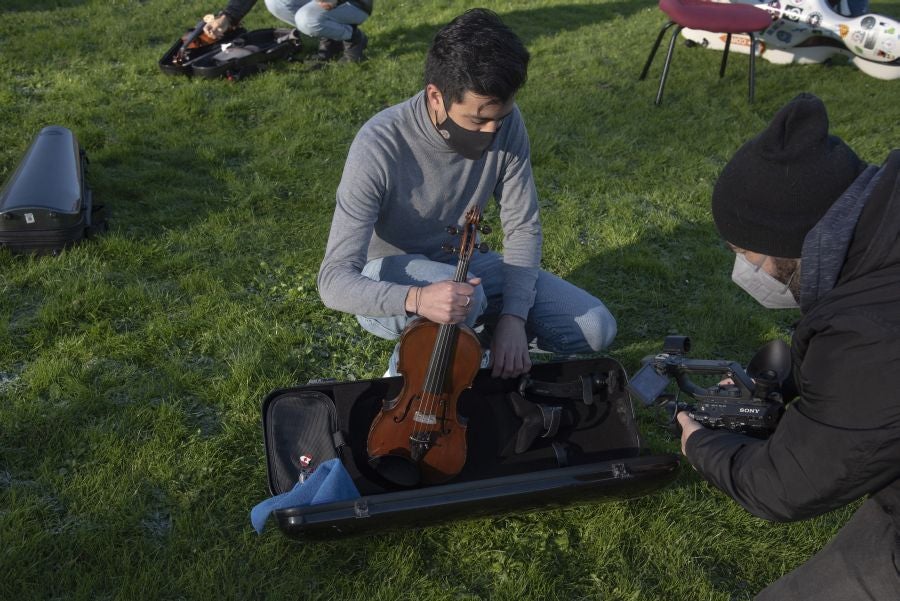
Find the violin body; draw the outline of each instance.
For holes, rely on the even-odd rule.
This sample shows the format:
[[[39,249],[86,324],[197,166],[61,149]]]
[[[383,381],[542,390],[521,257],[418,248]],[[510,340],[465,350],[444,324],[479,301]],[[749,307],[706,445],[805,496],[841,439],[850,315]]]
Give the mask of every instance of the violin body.
[[[205,32],[206,18],[200,20],[194,28],[186,32],[180,39],[181,45],[173,60],[174,64],[182,64],[192,59],[192,50],[204,49],[228,39],[237,29],[234,27],[229,28],[225,35],[220,39],[213,38]]]
[[[384,401],[370,428],[367,444],[370,465],[386,479],[402,486],[414,486],[420,482],[431,484],[445,482],[458,474],[465,464],[467,452],[465,421],[457,414],[457,400],[463,390],[470,387],[481,365],[482,351],[480,342],[472,330],[464,324],[436,323],[421,317],[410,322],[403,331],[399,343],[398,371],[404,376],[404,386],[396,398]],[[460,258],[453,281],[459,283],[466,281],[470,259],[475,247],[484,252],[486,245],[476,245],[477,231],[487,233],[487,226],[480,226],[481,212],[479,207],[473,205],[465,214],[466,222],[461,231],[455,226],[448,226],[448,233],[461,235],[460,249],[446,248],[451,252],[458,252]]]
[[[211,45],[216,43],[218,40],[209,36],[204,32],[202,32],[192,38],[193,31],[185,34],[181,39],[184,48],[189,50]]]
[[[458,474],[464,466],[467,454],[465,421],[457,414],[457,402],[460,394],[471,385],[480,367],[482,351],[480,342],[472,330],[464,325],[441,325],[419,317],[408,325],[400,339],[398,370],[404,377],[403,388],[396,398],[384,401],[382,409],[373,421],[369,431],[367,447],[370,457],[398,456],[418,464],[422,481],[431,484],[445,482]],[[437,347],[445,346],[447,362],[446,373],[435,380],[433,366]],[[432,361],[423,361],[430,356]]]

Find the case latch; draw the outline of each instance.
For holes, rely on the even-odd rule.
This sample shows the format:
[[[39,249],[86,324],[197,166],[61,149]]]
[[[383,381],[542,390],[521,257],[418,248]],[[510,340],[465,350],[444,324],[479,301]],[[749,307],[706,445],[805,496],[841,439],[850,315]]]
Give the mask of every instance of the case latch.
[[[356,518],[365,518],[369,517],[369,513],[367,501],[363,499],[361,499],[354,502],[354,512]]]
[[[626,464],[622,463],[616,463],[611,465],[611,469],[613,478],[618,479],[628,479],[634,477]]]

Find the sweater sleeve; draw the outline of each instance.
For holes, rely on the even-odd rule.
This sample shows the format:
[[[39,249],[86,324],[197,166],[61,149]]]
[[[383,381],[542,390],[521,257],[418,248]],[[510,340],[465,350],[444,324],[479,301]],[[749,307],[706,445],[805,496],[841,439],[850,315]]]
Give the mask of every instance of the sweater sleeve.
[[[236,23],[243,19],[256,3],[256,0],[229,0],[223,12],[229,16],[232,22]]]
[[[361,273],[366,263],[368,247],[387,187],[386,169],[374,158],[365,128],[357,136],[350,148],[336,196],[336,205],[324,258],[318,276],[317,284],[323,303],[331,309],[354,314],[377,317],[403,314],[409,286],[372,280]]]
[[[701,429],[689,437],[686,447],[687,458],[700,473],[753,514],[772,521],[791,521],[812,517],[842,506],[866,494],[874,493],[900,478],[900,417],[894,388],[873,396],[872,383],[885,381],[874,376],[885,367],[866,347],[852,344],[853,332],[820,335],[809,347],[800,374],[802,396],[786,412],[773,435],[765,441],[720,431]]]
[[[509,125],[514,128],[509,139],[503,173],[494,190],[494,196],[500,207],[500,218],[504,233],[503,251],[504,267],[503,314],[511,314],[526,320],[535,300],[535,287],[540,264],[542,248],[542,230],[540,222],[537,194],[530,159],[530,147],[526,128],[517,107]]]

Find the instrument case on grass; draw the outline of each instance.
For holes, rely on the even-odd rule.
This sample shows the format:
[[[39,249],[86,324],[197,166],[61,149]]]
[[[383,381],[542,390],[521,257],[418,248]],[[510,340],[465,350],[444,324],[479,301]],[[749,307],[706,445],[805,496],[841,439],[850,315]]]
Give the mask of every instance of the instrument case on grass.
[[[14,252],[54,253],[91,235],[105,230],[107,226],[102,205],[94,205],[91,192],[84,178],[86,155],[79,145],[73,132],[62,126],[48,126],[41,130],[0,192],[0,245]]]
[[[160,58],[159,67],[165,73],[171,75],[194,75],[204,78],[215,78],[224,77],[234,80],[265,69],[268,64],[280,60],[288,60],[302,49],[302,43],[297,30],[279,28],[275,29],[271,28],[248,31],[240,28],[228,33],[226,37],[216,43],[187,50],[184,54],[180,54],[184,40],[179,40]]]
[[[385,398],[392,399],[401,391],[403,377],[346,382],[323,381],[272,391],[261,404],[270,493],[276,495],[290,491],[309,462],[307,448],[298,433],[309,428],[298,420],[294,409],[305,395],[321,393],[333,401],[338,454],[362,497],[354,500],[275,510],[273,516],[280,530],[288,537],[299,539],[326,539],[396,528],[418,527],[450,521],[588,502],[629,499],[650,493],[672,481],[677,474],[679,458],[672,454],[649,456],[643,453],[630,399],[625,390],[626,375],[620,364],[608,357],[534,364],[527,380],[491,378],[490,369],[482,369],[458,401],[459,413],[467,419],[467,460],[461,472],[446,484],[406,488],[391,484],[370,466],[366,446],[369,429]],[[541,435],[522,438],[525,421],[518,417],[513,398],[540,406],[557,408],[544,414],[556,416],[553,426]]]

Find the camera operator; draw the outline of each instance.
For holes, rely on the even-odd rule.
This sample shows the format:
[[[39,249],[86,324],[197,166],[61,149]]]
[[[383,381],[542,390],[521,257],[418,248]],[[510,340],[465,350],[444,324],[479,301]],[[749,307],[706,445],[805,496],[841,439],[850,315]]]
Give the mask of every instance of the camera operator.
[[[811,560],[764,589],[757,600],[900,600],[900,306],[900,150],[891,151],[882,167],[864,164],[844,141],[828,133],[828,117],[822,100],[803,93],[782,108],[764,131],[744,144],[725,167],[713,189],[712,210],[716,228],[736,254],[732,280],[767,308],[800,307],[802,316],[794,331],[791,350],[793,378],[799,395],[789,407],[772,436],[767,441],[702,427],[684,412],[677,414],[682,430],[682,452],[699,472],[755,516],[774,521],[795,521],[819,515],[869,495],[838,535]]]

